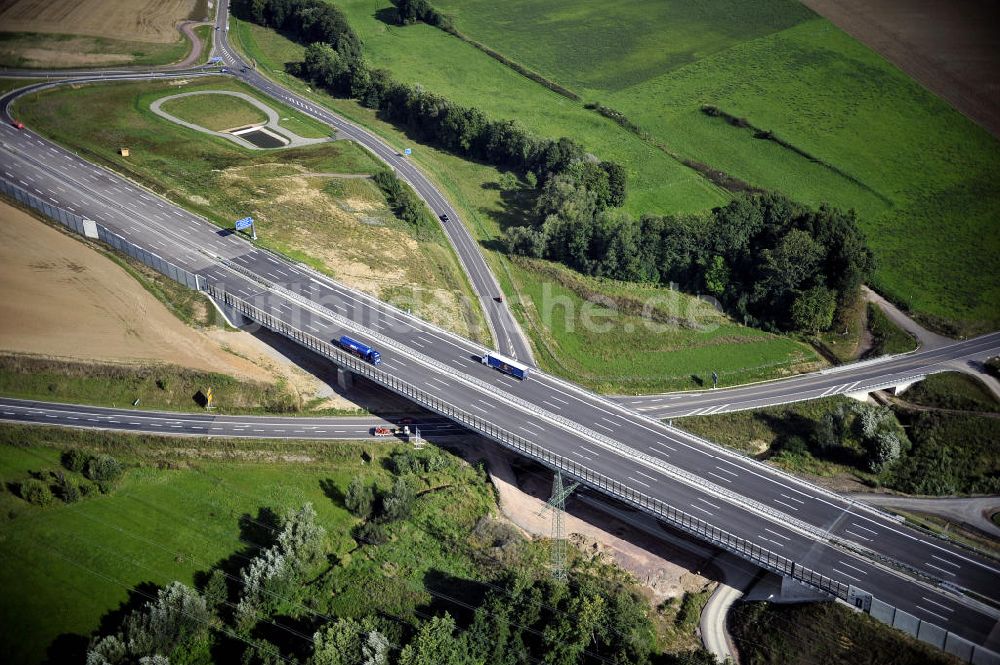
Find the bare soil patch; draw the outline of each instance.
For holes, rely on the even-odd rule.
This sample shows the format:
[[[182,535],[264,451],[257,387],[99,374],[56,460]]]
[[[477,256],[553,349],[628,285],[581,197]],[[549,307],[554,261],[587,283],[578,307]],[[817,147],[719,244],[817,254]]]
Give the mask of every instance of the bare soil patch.
[[[127,41],[135,41],[166,44],[178,41],[177,25],[191,14],[196,5],[196,0],[0,0],[0,30],[7,32],[27,32],[83,35]]]
[[[229,373],[260,380],[270,380],[270,376],[252,363],[224,351],[203,334],[183,324],[117,264],[74,239],[6,204],[0,204],[0,217],[4,230],[4,242],[0,244],[0,263],[5,267],[0,273],[0,350],[92,360],[121,361],[160,360],[196,369]]]
[[[1000,137],[1000,32],[995,28],[1000,22],[1000,4],[978,0],[802,0],[804,4],[880,54],[995,136]]]

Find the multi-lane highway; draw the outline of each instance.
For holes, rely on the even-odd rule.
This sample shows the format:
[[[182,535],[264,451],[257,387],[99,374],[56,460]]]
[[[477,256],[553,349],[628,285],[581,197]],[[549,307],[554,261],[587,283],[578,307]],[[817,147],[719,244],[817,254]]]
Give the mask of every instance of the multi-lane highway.
[[[917,583],[828,541],[835,538],[872,549],[920,573],[925,579],[946,581],[999,602],[996,586],[999,571],[990,561],[896,524],[894,520],[662,425],[626,407],[537,371],[524,383],[484,367],[478,361],[481,348],[260,249],[31,133],[5,125],[0,132],[3,177],[41,198],[95,220],[136,243],[223,287],[289,324],[327,340],[348,332],[380,348],[385,370],[458,407],[499,424],[547,448],[775,552],[875,594],[879,598],[973,640],[997,648],[996,613],[931,584]],[[297,294],[293,297],[269,287],[272,283]],[[616,448],[611,442],[627,445],[636,454]]]
[[[909,354],[840,366],[817,372],[771,381],[714,390],[617,398],[620,402],[647,415],[659,418],[675,418],[697,415],[709,415],[757,408],[842,394],[858,394],[909,383],[930,374],[951,369],[949,363],[958,360],[981,360],[1000,355],[1000,331],[979,337]]]
[[[475,413],[554,452],[770,550],[845,583],[859,587],[925,621],[940,625],[974,642],[996,650],[1000,643],[996,610],[972,602],[939,585],[943,582],[1000,604],[999,571],[994,562],[898,524],[895,520],[663,425],[632,409],[537,371],[524,383],[480,365],[481,348],[254,246],[31,133],[5,125],[0,130],[2,177],[36,196],[91,219],[251,303],[285,323],[326,340],[347,333],[372,343],[382,351],[384,370],[469,413]],[[870,550],[925,581],[917,581],[877,563],[860,550]],[[318,114],[322,111],[305,99],[294,106]]]

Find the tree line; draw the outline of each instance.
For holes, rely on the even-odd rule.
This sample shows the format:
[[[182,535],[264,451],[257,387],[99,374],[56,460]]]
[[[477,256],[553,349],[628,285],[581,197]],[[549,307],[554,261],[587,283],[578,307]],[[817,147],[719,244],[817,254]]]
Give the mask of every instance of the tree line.
[[[803,207],[778,194],[744,194],[706,214],[670,216],[644,215],[637,220],[619,211],[603,209],[593,191],[579,186],[575,180],[558,176],[548,180],[536,202],[536,224],[507,229],[506,243],[511,253],[559,261],[585,274],[627,281],[678,285],[689,292],[708,293],[719,299],[726,309],[749,324],[775,330],[799,330],[813,332],[827,329],[856,302],[861,284],[874,270],[874,259],[853,213],[823,206],[816,210]]]
[[[491,119],[480,109],[461,106],[444,97],[394,80],[386,70],[368,68],[363,59],[359,40],[338,8],[315,0],[237,0],[234,11],[255,22],[277,28],[307,46],[303,62],[289,64],[290,71],[335,94],[354,97],[422,141],[438,145],[459,156],[479,160],[523,174],[525,180],[539,187],[533,224],[507,229],[505,240],[511,253],[558,261],[585,274],[635,282],[674,284],[687,291],[712,294],[740,321],[771,330],[796,330],[814,333],[832,327],[855,303],[860,285],[874,271],[874,259],[853,213],[823,206],[817,210],[805,208],[778,194],[750,192],[707,214],[631,217],[618,210],[627,195],[627,173],[620,164],[588,156],[581,145],[569,138],[547,139],[534,136],[516,121]],[[423,0],[398,0],[399,21],[434,20],[433,8]],[[380,183],[399,212],[416,219],[415,202],[386,178]]]
[[[334,94],[355,98],[364,106],[378,110],[383,118],[404,128],[419,140],[439,146],[455,154],[526,174],[530,173],[541,184],[556,175],[585,174],[586,179],[577,183],[586,188],[598,188],[598,200],[609,206],[619,206],[625,201],[627,178],[624,167],[611,161],[597,162],[597,167],[584,170],[575,167],[578,163],[590,161],[582,146],[569,138],[549,139],[535,136],[515,120],[491,118],[480,109],[460,105],[440,95],[396,81],[386,70],[368,68],[361,53],[361,43],[340,10],[319,0],[239,0],[233,4],[233,12],[250,21],[277,29],[306,46],[303,62],[287,64],[288,71]],[[426,20],[428,4],[402,2],[399,16]]]

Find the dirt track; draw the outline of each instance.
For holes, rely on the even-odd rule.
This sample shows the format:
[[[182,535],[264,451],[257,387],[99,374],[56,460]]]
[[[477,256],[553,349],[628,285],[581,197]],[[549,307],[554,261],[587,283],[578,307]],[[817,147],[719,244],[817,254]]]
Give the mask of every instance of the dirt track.
[[[1000,5],[992,0],[801,0],[804,4],[877,52],[995,136],[1000,138],[1000,29]]]

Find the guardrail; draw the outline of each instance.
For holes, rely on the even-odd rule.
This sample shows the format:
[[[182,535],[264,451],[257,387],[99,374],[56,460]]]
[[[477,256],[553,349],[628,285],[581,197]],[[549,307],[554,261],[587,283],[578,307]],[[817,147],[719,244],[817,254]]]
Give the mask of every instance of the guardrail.
[[[209,283],[205,289],[207,293],[243,316],[320,354],[352,372],[408,398],[426,408],[455,421],[551,468],[559,470],[587,485],[648,512],[674,526],[745,558],[771,571],[797,580],[838,598],[847,600],[849,586],[709,523],[572,460],[556,454],[485,419],[461,409],[347,353],[333,344],[296,328],[240,298]]]

